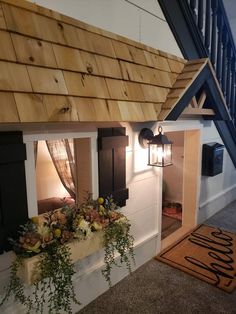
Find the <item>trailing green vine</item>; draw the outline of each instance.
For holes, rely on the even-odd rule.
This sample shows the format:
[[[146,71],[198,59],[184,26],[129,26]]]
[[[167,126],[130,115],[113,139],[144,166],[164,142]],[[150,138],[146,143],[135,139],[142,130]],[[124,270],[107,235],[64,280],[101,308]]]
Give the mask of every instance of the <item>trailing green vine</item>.
[[[17,275],[17,273],[23,262],[23,257],[17,255],[15,259],[12,263],[10,267],[10,277],[6,292],[4,297],[0,303],[0,306],[9,299],[12,294],[14,295],[16,301],[17,301],[26,306],[27,310],[27,314],[31,312],[32,306],[32,301],[30,297],[25,295],[25,289],[24,285],[22,281]]]
[[[130,225],[128,221],[125,217],[123,217],[113,222],[106,227],[104,231],[104,242],[105,258],[104,256],[105,267],[102,271],[102,273],[110,287],[112,285],[111,280],[111,271],[113,266],[119,266],[116,261],[116,251],[120,254],[119,258],[120,264],[124,263],[130,274],[131,272],[131,260],[135,264],[133,247],[134,239],[132,235],[130,235]]]
[[[0,304],[1,305],[13,294],[16,301],[18,301],[26,307],[27,313],[43,313],[45,308],[47,308],[48,313],[60,313],[60,311],[72,314],[71,301],[76,304],[80,304],[76,297],[73,285],[72,278],[73,274],[75,273],[73,265],[70,258],[70,251],[68,247],[64,245],[59,245],[55,242],[48,247],[46,252],[42,253],[39,260],[35,265],[35,272],[38,276],[40,274],[33,284],[31,294],[32,292],[32,297],[25,295],[25,287],[22,281],[18,276],[17,273],[23,262],[23,258],[21,256],[17,256],[11,267],[11,274],[6,294]]]
[[[47,305],[48,313],[58,313],[62,310],[68,313],[72,313],[71,302],[72,301],[76,304],[80,304],[76,297],[74,290],[72,279],[73,274],[75,273],[73,265],[70,258],[70,251],[68,247],[64,245],[58,245],[58,243],[52,243],[52,244],[47,250],[47,251],[40,256],[40,261],[38,262],[38,266],[40,270],[41,278],[37,279],[34,283],[34,301],[33,305],[35,309],[36,313],[43,313],[43,309],[46,303]],[[38,293],[40,290],[40,294]]]

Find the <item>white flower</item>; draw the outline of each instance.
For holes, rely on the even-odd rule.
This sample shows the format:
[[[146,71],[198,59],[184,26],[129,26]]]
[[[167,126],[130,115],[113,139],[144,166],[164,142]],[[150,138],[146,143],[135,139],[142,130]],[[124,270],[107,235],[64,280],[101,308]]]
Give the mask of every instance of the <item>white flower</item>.
[[[90,237],[92,232],[91,233],[90,223],[84,219],[80,219],[76,229],[77,229],[75,233],[75,237],[79,239],[89,238]]]
[[[81,230],[85,230],[89,228],[89,222],[84,219],[80,219],[78,226]]]
[[[87,230],[86,228],[86,238],[90,238],[92,236],[92,232],[90,228],[90,226]]]
[[[48,226],[42,225],[38,225],[37,231],[42,237],[43,238],[47,237],[50,233],[50,228]]]
[[[115,220],[116,223],[121,224],[127,224],[128,223],[128,219],[124,216],[120,217],[119,219]]]

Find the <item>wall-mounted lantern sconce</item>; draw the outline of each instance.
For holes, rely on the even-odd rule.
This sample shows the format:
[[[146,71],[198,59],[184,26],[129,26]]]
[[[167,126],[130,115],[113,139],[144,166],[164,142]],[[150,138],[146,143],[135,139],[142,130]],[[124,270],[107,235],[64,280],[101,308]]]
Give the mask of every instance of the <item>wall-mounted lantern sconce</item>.
[[[152,166],[163,167],[167,166],[172,165],[172,142],[168,140],[167,136],[163,135],[162,132],[162,128],[161,126],[158,128],[159,134],[154,136],[153,132],[150,129],[146,128],[142,129],[139,135],[139,141],[140,145],[144,148],[148,147],[148,165]]]

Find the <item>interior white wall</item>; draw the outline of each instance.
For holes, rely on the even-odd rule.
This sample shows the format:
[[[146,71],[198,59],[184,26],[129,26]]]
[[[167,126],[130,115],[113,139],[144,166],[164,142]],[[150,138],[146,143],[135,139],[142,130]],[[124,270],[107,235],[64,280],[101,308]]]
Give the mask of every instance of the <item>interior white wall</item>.
[[[38,141],[37,161],[36,164],[36,176],[37,196],[37,200],[41,200],[53,197],[57,197],[61,198],[70,196],[68,192],[63,185],[60,179],[55,167],[53,163],[46,145],[46,141]]]
[[[184,152],[184,131],[177,132],[167,132],[165,133],[169,140],[172,141],[172,162],[173,162],[172,166],[164,168],[163,171],[164,193],[163,197],[167,200],[175,202],[178,202],[182,204],[183,192],[183,174]]]

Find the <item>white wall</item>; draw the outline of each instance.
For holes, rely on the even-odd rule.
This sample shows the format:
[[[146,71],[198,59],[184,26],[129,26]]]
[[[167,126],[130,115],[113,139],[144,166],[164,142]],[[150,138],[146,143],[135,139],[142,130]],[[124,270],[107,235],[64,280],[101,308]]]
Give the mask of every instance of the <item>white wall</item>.
[[[200,202],[199,215],[199,223],[203,222],[204,220],[208,218],[231,202],[236,199],[236,171],[232,162],[225,148],[224,149],[224,153],[223,172],[213,177],[203,176],[201,178]],[[202,144],[206,143],[215,142],[223,144],[221,139],[212,121],[204,121],[204,131],[202,135]]]

